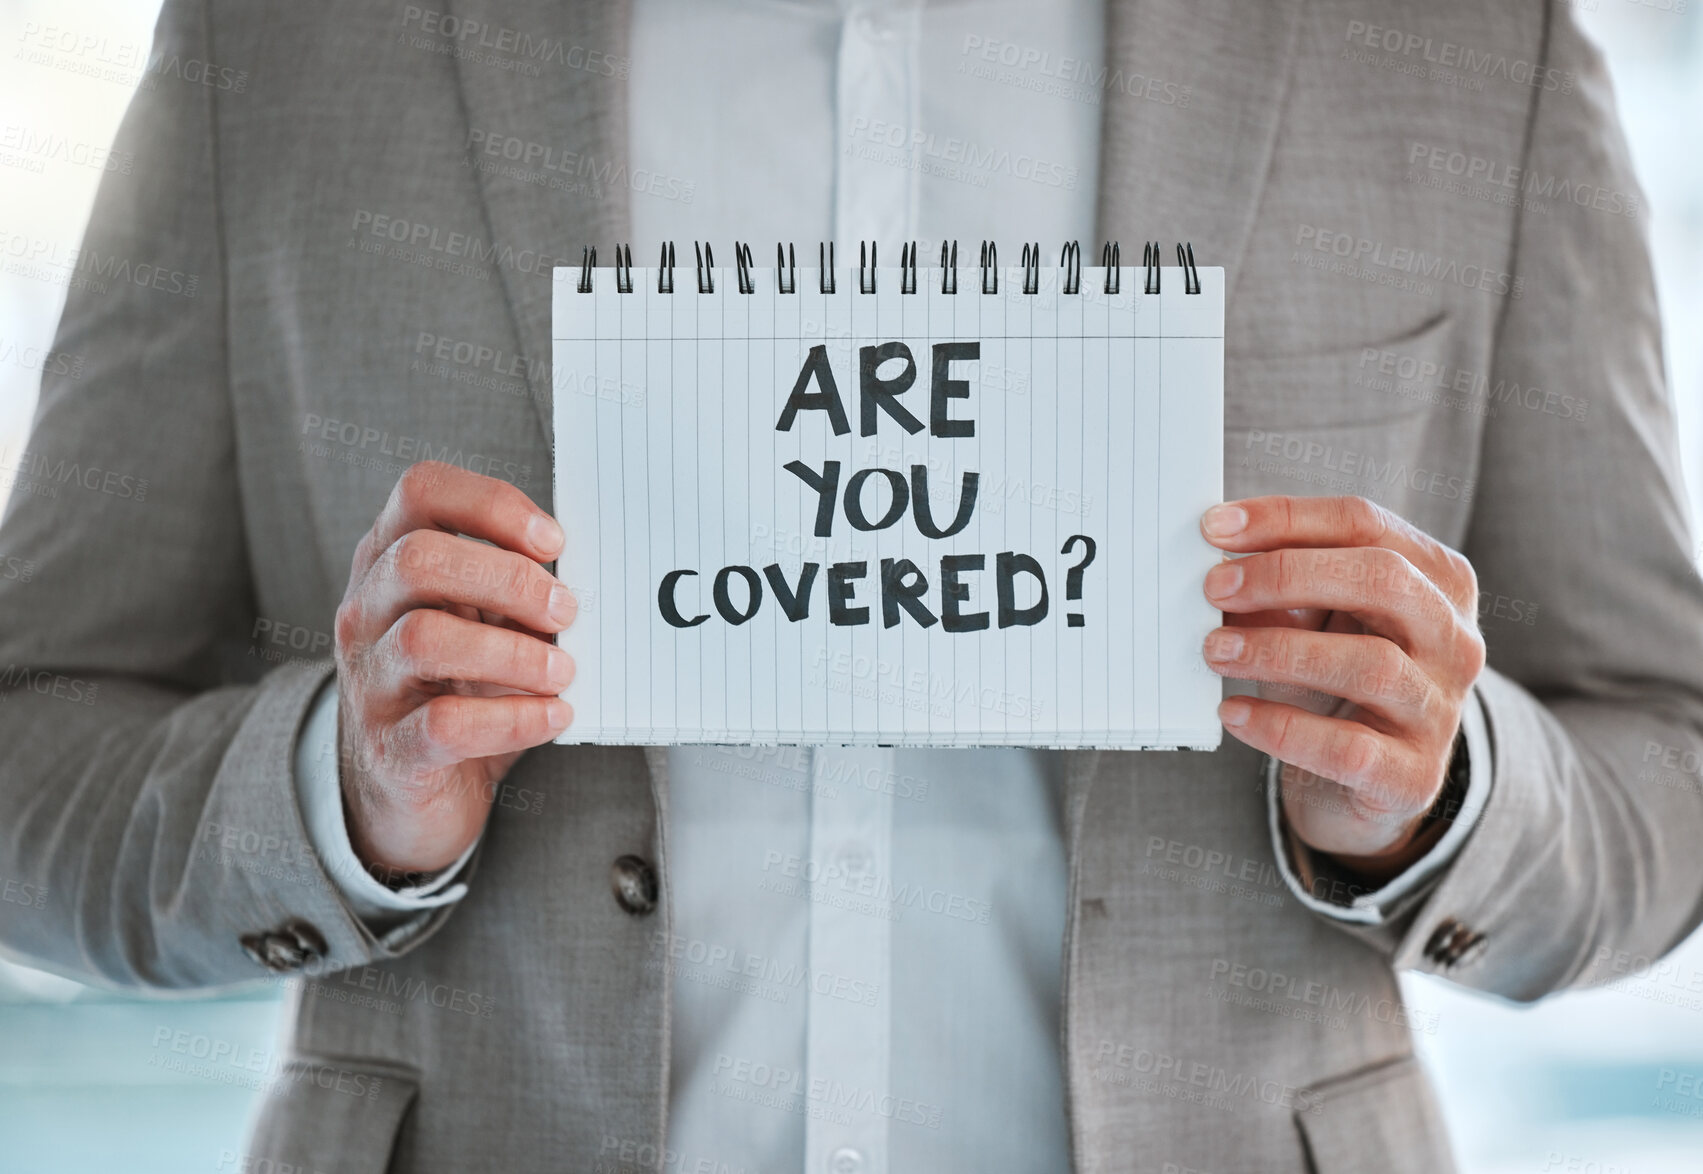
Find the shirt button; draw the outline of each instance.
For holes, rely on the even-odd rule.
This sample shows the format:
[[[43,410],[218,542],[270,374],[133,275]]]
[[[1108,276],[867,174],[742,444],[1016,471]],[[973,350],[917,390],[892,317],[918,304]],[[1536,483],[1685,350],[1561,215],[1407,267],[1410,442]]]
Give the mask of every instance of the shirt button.
[[[619,906],[626,912],[635,916],[649,915],[657,906],[658,884],[655,872],[647,862],[636,856],[628,854],[616,858],[611,869],[612,891]]]
[[[859,877],[872,871],[874,866],[874,854],[865,844],[853,842],[844,846],[838,852],[841,867],[849,877]]]
[[[861,1151],[850,1147],[840,1147],[830,1156],[828,1166],[829,1174],[861,1174],[865,1167],[864,1159]]]

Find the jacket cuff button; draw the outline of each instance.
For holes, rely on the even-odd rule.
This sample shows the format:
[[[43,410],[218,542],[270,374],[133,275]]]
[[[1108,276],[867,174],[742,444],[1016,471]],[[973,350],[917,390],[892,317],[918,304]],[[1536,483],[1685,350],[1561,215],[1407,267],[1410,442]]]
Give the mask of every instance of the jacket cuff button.
[[[258,966],[267,967],[267,962],[263,949],[264,941],[262,935],[254,934],[243,935],[239,940],[241,947],[248,958]]]
[[[293,919],[282,927],[281,932],[287,935],[308,962],[316,961],[328,954],[328,946],[321,933],[312,924],[300,919]]]
[[[1423,954],[1428,960],[1442,964],[1446,958],[1448,946],[1453,936],[1459,928],[1459,922],[1453,918],[1445,918],[1438,925],[1428,939],[1423,949]]]
[[[1446,918],[1438,924],[1426,943],[1422,952],[1427,959],[1447,969],[1475,960],[1484,951],[1485,934],[1476,933],[1454,918]]]
[[[293,919],[276,930],[260,934],[245,935],[239,941],[246,955],[253,961],[269,970],[279,973],[293,972],[323,957],[328,949],[323,937],[313,925],[299,919]]]

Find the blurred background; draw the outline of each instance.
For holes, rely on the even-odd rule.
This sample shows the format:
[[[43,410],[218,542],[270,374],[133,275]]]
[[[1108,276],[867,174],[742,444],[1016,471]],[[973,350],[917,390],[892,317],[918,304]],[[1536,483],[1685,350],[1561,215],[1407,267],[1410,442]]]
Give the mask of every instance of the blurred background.
[[[1603,959],[1607,989],[1555,997],[1534,1008],[1515,1008],[1421,976],[1406,978],[1421,1052],[1434,1074],[1463,1169],[1473,1174],[1553,1171],[1581,1174],[1690,1174],[1703,1169],[1703,934],[1641,974],[1634,959]],[[279,989],[272,985],[214,998],[137,1000],[88,988],[0,959],[0,1169],[61,1174],[121,1168],[133,1173],[239,1170],[245,1120],[271,1062]],[[109,146],[150,45],[159,0],[0,0],[0,396],[0,471],[14,466],[25,442],[43,364],[52,364],[51,341],[66,291],[18,259],[34,242],[74,249],[103,171],[128,166]],[[1693,518],[1703,517],[1703,14],[1698,0],[1575,0],[1574,11],[1608,56],[1634,161],[1652,213],[1648,222],[1667,330],[1669,380],[1676,398]],[[83,53],[42,55],[28,50],[48,27],[94,38]],[[255,1061],[182,1071],[181,1033],[189,1033],[189,1054],[235,1054]]]

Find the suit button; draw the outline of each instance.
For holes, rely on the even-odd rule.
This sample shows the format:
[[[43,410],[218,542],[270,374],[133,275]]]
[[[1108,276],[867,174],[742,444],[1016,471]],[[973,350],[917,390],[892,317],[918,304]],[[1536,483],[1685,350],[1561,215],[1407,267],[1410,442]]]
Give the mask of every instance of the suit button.
[[[239,942],[248,957],[259,965],[278,973],[292,972],[323,957],[328,950],[323,936],[311,924],[295,918],[276,930],[258,934],[244,935]]]
[[[611,874],[612,889],[618,905],[626,912],[635,916],[649,915],[657,906],[658,886],[655,872],[647,862],[636,856],[628,854],[618,857],[612,865]]]

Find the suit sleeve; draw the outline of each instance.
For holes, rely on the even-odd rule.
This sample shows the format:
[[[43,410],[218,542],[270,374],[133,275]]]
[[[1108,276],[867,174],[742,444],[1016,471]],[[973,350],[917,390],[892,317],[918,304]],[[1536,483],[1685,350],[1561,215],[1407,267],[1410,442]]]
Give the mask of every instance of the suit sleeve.
[[[1462,984],[1518,1000],[1617,977],[1626,957],[1656,958],[1678,944],[1703,918],[1703,628],[1703,591],[1692,555],[1642,209],[1601,58],[1558,3],[1549,10],[1548,83],[1536,91],[1525,169],[1527,195],[1547,206],[1547,214],[1523,213],[1515,246],[1516,293],[1503,306],[1491,384],[1518,384],[1522,394],[1485,423],[1476,512],[1465,548],[1478,573],[1490,663],[1474,692],[1485,717],[1493,775],[1486,809],[1452,865],[1421,904],[1383,930],[1355,931],[1391,951],[1395,964],[1445,975]]]
[[[202,987],[228,984],[293,969],[346,966],[381,959],[415,944],[442,919],[438,910],[382,943],[354,916],[312,849],[292,783],[292,754],[306,710],[332,671],[329,662],[278,667],[254,685],[222,685],[221,650],[247,641],[256,618],[246,545],[266,536],[245,534],[229,397],[217,148],[217,89],[158,70],[146,75],[120,129],[117,148],[134,156],[131,171],[105,175],[81,249],[76,252],[56,347],[80,360],[45,376],[28,449],[10,463],[11,496],[0,530],[0,881],[32,899],[0,901],[0,946],[71,976],[133,987]],[[210,62],[208,16],[196,0],[168,0],[156,31],[154,56]]]

